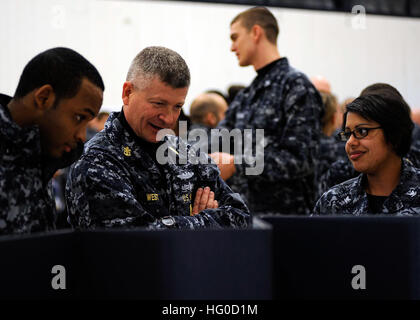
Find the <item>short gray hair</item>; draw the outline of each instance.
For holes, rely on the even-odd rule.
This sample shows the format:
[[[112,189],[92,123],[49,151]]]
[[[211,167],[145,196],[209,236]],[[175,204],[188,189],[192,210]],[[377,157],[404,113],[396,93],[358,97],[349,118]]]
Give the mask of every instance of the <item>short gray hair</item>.
[[[144,49],[139,53],[137,55],[132,62],[128,71],[126,81],[142,80],[148,80],[156,76],[160,77],[160,80],[174,88],[182,88],[189,87],[190,83],[190,71],[184,59],[176,52],[168,48],[156,46],[152,46]]]

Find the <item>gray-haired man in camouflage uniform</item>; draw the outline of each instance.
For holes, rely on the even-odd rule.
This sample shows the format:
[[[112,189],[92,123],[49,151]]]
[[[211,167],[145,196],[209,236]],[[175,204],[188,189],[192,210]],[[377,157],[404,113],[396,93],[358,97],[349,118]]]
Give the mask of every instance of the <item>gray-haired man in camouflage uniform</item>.
[[[67,48],[53,48],[37,55],[25,66],[13,98],[0,94],[0,234],[25,233],[55,229],[55,206],[52,198],[51,179],[57,169],[69,166],[81,155],[85,138],[87,123],[96,116],[101,106],[104,87],[101,77],[95,67],[77,52]]]
[[[279,30],[276,19],[267,8],[257,7],[245,11],[236,16],[231,23],[230,35],[232,42],[231,51],[235,52],[241,66],[252,65],[258,74],[251,84],[237,95],[227,111],[225,120],[220,123],[219,128],[247,130],[264,129],[264,151],[259,153],[254,150],[253,154],[255,158],[264,157],[264,171],[258,175],[246,175],[246,171],[253,163],[243,158],[240,164],[232,155],[228,164],[222,164],[230,157],[224,153],[215,153],[211,155],[219,165],[222,177],[226,179],[235,174],[247,181],[249,189],[249,204],[251,211],[258,213],[309,214],[316,200],[316,169],[321,128],[322,101],[320,95],[305,75],[291,67],[285,57],[281,58],[276,43]]]
[[[163,136],[163,142],[159,137],[162,129],[174,129],[187,93],[190,81],[189,69],[181,56],[172,50],[161,47],[148,47],[140,52],[133,61],[129,69],[126,81],[123,86],[123,108],[121,112],[112,113],[105,125],[105,129],[88,142],[81,158],[72,168],[67,182],[66,193],[70,221],[73,226],[80,228],[111,227],[128,227],[141,226],[151,228],[165,228],[248,227],[250,215],[241,198],[230,189],[220,177],[217,166],[213,164],[192,163],[181,150],[191,151],[190,146],[176,136],[170,135]],[[172,161],[162,162],[158,155],[163,146]]]

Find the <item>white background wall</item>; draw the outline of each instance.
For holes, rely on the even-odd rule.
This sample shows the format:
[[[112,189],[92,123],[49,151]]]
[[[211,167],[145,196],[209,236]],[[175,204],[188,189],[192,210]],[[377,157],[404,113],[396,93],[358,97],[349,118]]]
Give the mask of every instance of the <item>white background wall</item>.
[[[168,47],[180,53],[186,59],[191,71],[192,81],[185,108],[188,114],[190,101],[199,93],[208,89],[218,89],[224,92],[230,84],[248,84],[256,74],[252,67],[242,68],[238,66],[236,58],[230,51],[229,26],[231,19],[249,6],[210,4],[184,2],[140,1],[73,0],[0,0],[0,92],[12,95],[24,66],[37,53],[55,46],[67,46],[81,53],[97,67],[103,77],[106,86],[103,109],[110,110],[119,110],[121,106],[121,90],[130,62],[138,52],[146,46],[159,45]],[[330,80],[333,92],[342,100],[349,96],[357,96],[364,87],[375,82],[387,82],[397,87],[413,108],[420,108],[420,19],[366,15],[366,29],[356,29],[352,27],[353,16],[349,13],[335,13],[277,8],[270,8],[277,18],[280,26],[279,46],[280,54],[288,57],[292,65],[310,76],[321,74]]]

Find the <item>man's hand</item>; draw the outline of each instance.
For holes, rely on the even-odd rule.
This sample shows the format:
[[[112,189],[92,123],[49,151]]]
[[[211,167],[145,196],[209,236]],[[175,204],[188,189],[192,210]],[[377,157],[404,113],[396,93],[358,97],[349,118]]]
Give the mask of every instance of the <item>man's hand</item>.
[[[220,175],[222,179],[226,181],[228,179],[236,172],[236,169],[234,163],[234,159],[233,155],[227,153],[223,153],[215,152],[216,153],[211,153],[210,156],[215,162],[220,170]]]
[[[196,195],[192,212],[192,215],[195,215],[205,209],[214,209],[218,208],[218,202],[214,198],[215,194],[212,190],[211,192],[209,187],[205,187],[203,190],[203,188],[199,188],[196,193]]]

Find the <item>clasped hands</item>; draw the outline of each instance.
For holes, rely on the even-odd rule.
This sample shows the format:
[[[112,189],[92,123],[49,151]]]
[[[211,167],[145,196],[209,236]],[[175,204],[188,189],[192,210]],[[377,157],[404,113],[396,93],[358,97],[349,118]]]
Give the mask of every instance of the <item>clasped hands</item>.
[[[215,199],[215,195],[213,191],[208,187],[203,188],[198,188],[196,194],[192,211],[191,215],[196,215],[203,210],[208,209],[214,209],[218,208],[218,203]],[[220,171],[220,175],[223,180],[226,180],[232,176],[236,171],[234,163],[234,159],[233,155],[226,153],[215,152],[210,155],[217,165]]]
[[[202,210],[209,209],[217,209],[218,207],[218,202],[219,201],[215,200],[215,195],[213,191],[211,191],[209,187],[205,187],[204,189],[202,188],[198,188],[196,194],[192,211],[191,215],[196,215],[202,211]]]

